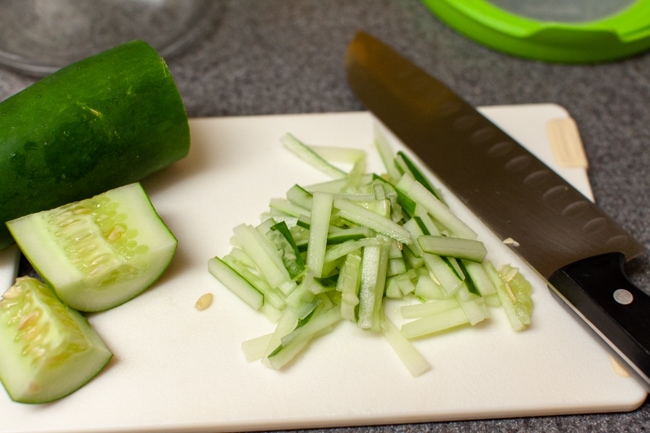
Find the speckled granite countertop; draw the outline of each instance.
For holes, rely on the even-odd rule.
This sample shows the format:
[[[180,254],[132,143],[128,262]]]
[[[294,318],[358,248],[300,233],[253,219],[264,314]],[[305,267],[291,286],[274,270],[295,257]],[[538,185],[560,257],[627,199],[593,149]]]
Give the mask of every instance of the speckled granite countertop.
[[[650,247],[650,53],[615,63],[583,66],[549,64],[515,58],[492,51],[466,39],[442,24],[418,0],[278,0],[261,2],[256,0],[234,0],[218,3],[212,27],[183,53],[167,58],[191,117],[254,115],[288,113],[357,111],[364,109],[347,87],[342,60],[347,44],[357,30],[363,29],[386,41],[452,87],[468,101],[478,106],[538,103],[555,103],[564,106],[577,121],[590,163],[589,175],[597,203],[646,246]],[[454,422],[334,429],[338,431],[397,432],[491,432],[495,431],[558,432],[642,432],[650,427],[650,403],[631,413]],[[0,101],[33,82],[33,78],[0,67]],[[634,263],[630,270],[633,280],[642,287],[650,288],[650,258],[646,255]]]

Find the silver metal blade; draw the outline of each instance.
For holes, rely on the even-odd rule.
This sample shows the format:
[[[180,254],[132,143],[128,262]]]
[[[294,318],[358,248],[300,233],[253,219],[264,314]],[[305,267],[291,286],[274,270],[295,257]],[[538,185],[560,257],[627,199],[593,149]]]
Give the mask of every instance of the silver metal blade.
[[[545,278],[564,266],[591,256],[612,252],[621,252],[629,259],[642,253],[645,248],[601,210],[547,166],[443,84],[378,40],[365,33],[359,33],[349,45],[346,60],[348,80],[357,97],[440,178],[451,191],[459,198],[502,239],[512,238],[517,244],[513,249]]]

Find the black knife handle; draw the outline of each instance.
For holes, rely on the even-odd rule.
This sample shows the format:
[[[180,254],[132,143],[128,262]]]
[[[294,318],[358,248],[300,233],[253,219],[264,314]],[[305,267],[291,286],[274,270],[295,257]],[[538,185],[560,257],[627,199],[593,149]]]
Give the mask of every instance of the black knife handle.
[[[548,280],[553,289],[562,297],[577,314],[583,317],[586,321],[632,369],[650,388],[650,297],[631,282],[625,274],[625,257],[619,253],[609,253],[577,261],[555,272]]]

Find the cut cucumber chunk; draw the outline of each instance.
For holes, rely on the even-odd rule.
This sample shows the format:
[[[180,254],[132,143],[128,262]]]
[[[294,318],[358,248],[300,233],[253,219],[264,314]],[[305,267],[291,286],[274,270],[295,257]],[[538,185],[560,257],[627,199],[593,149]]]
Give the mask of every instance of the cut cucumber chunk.
[[[155,282],[168,266],[176,250],[177,240],[157,214],[147,195],[139,183],[134,183],[105,192],[91,198],[72,203],[50,210],[28,215],[8,222],[7,226],[23,253],[43,279],[50,284],[61,300],[74,309],[87,312],[107,310],[126,302],[141,293]]]
[[[60,301],[46,284],[32,277],[22,277],[0,297],[0,378],[8,393],[14,401],[33,404],[50,402],[63,397],[77,390],[98,374],[111,359],[112,353],[80,313],[71,309]]]
[[[186,156],[191,145],[188,120],[182,99],[166,64],[153,48],[143,41],[134,41],[116,47],[63,68],[0,103],[0,245],[0,249],[13,242],[3,223],[9,220],[90,197],[120,186],[139,181],[148,175]]]

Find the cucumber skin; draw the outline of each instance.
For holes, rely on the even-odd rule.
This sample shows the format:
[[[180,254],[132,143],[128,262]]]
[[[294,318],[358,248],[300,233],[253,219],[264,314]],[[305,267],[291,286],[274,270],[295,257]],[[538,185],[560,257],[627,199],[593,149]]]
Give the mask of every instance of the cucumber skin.
[[[113,188],[138,181],[150,174],[186,156],[189,152],[190,138],[188,118],[180,94],[165,61],[144,41],[132,41],[65,67],[0,103],[0,249],[14,243],[4,223],[15,218],[93,196]]]

